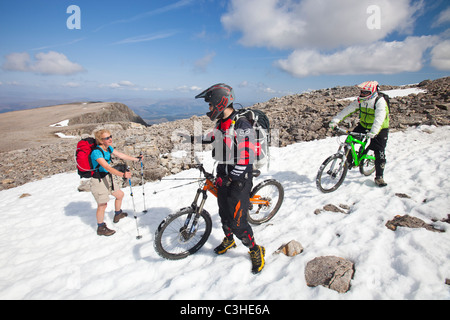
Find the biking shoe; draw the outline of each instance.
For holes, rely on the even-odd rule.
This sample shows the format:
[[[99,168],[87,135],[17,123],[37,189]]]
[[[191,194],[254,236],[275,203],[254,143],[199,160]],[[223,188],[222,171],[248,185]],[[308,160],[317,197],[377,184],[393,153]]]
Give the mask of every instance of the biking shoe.
[[[236,244],[234,240],[234,238],[228,239],[230,238],[225,237],[220,245],[215,248],[214,251],[217,255],[221,255],[224,254],[230,249],[236,248]]]
[[[108,229],[105,223],[104,223],[100,225],[99,224],[97,231],[97,235],[102,236],[109,236],[113,235],[116,231]]]
[[[261,246],[255,244],[254,248],[249,251],[250,256],[252,263],[252,273],[254,274],[258,274],[263,268],[265,264],[265,258],[264,260],[265,252],[265,248]]]
[[[121,212],[123,211],[121,209],[120,212],[121,213],[115,214],[113,221],[114,223],[118,223],[120,219],[127,217],[129,215],[125,212]]]
[[[384,180],[383,177],[376,177],[375,180],[374,179],[376,185],[380,187],[384,187],[388,185],[387,184]]]

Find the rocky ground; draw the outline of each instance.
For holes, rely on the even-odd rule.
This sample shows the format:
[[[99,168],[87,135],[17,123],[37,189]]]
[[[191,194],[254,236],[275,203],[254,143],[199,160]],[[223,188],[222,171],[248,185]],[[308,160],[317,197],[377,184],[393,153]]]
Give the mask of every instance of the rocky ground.
[[[180,134],[199,135],[212,128],[213,124],[206,116],[148,126],[125,105],[118,103],[81,103],[69,105],[34,109],[0,114],[0,129],[4,138],[0,148],[0,190],[14,187],[59,173],[76,170],[75,156],[76,144],[80,137],[91,136],[98,128],[107,128],[112,132],[115,148],[128,154],[137,155],[142,152],[145,156],[144,167],[144,176],[147,181],[158,179],[189,167],[192,159],[173,156],[183,151],[201,150],[202,146],[183,143]],[[333,116],[345,107],[349,102],[342,99],[358,95],[357,87],[336,87],[302,94],[292,95],[274,99],[252,106],[267,113],[271,122],[273,145],[282,147],[297,142],[321,139],[332,134],[328,129],[328,124]],[[391,109],[390,124],[392,130],[402,130],[409,126],[415,126],[423,124],[441,126],[450,124],[450,77],[430,81],[426,80],[416,85],[427,92],[391,99]],[[70,118],[68,127],[50,127],[50,125]],[[140,181],[140,165],[134,168],[134,184]],[[391,86],[381,86],[382,91],[400,88]],[[61,133],[65,136],[73,136],[77,138],[59,138],[55,133]],[[357,119],[350,120],[349,126],[356,125]]]

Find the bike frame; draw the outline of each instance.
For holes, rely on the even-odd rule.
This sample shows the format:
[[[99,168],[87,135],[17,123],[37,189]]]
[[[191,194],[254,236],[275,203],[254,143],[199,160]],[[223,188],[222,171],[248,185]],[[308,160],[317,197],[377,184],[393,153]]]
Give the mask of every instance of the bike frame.
[[[214,177],[211,173],[206,172],[203,166],[199,166],[199,170],[205,175],[205,182],[203,187],[198,188],[194,200],[190,206],[195,210],[194,220],[190,229],[187,231],[190,221],[191,223],[192,216],[194,212],[190,213],[186,219],[183,226],[180,231],[180,234],[184,239],[186,241],[193,237],[197,231],[198,221],[200,217],[208,197],[208,191],[214,195],[217,199],[217,188],[214,183]],[[254,205],[258,205],[269,206],[271,201],[262,199],[260,195],[255,195],[250,198],[250,203]],[[200,201],[200,205],[197,205],[200,198],[200,195],[202,195],[202,200]]]
[[[348,135],[344,143],[342,143],[338,150],[338,153],[342,153],[345,157],[349,154],[341,150],[347,146],[351,153],[354,165],[357,167],[361,164],[362,161],[366,159],[371,160],[375,160],[375,157],[367,154],[368,149],[366,147],[369,141],[367,135],[359,133],[355,133],[344,130],[340,128],[337,128],[338,130],[347,134]],[[361,136],[364,138],[361,140],[359,140],[353,136]],[[359,153],[357,152],[355,146],[360,145]]]
[[[191,206],[198,208],[198,213],[201,213],[207,198],[207,192],[209,192],[216,197],[218,196],[218,190],[214,182],[215,179],[213,175],[205,171],[205,170],[201,164],[198,168],[205,176],[205,182],[203,186],[198,189],[195,197],[193,202]],[[271,203],[267,200],[262,200],[260,195],[255,195],[250,198],[250,203],[256,205],[262,205],[269,206]],[[202,194],[202,199],[200,206],[196,206],[200,197]]]

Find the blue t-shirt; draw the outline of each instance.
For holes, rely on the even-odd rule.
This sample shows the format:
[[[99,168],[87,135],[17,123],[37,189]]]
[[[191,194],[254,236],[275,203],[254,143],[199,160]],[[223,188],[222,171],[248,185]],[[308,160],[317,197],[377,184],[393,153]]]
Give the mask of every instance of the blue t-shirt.
[[[97,161],[97,159],[102,158],[106,160],[108,164],[111,162],[111,155],[114,151],[113,147],[108,147],[107,151],[97,149],[102,147],[97,147],[99,148],[94,149],[91,154],[90,156],[93,168],[97,168],[98,172],[102,172],[107,173],[108,171],[103,168]]]

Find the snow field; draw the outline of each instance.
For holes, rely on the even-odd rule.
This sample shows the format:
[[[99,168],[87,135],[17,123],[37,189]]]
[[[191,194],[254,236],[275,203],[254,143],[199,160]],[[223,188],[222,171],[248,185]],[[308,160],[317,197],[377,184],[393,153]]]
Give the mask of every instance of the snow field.
[[[142,186],[133,187],[134,197],[142,240],[136,240],[136,227],[129,187],[123,189],[126,195],[122,207],[130,216],[117,224],[113,224],[113,200],[109,201],[105,223],[118,232],[110,238],[96,236],[95,201],[91,193],[78,193],[79,176],[75,173],[59,174],[43,180],[0,192],[1,227],[0,240],[0,299],[187,299],[191,300],[228,299],[433,299],[450,300],[450,286],[445,285],[445,279],[450,277],[450,229],[448,223],[436,222],[446,233],[436,233],[423,229],[398,228],[395,232],[386,228],[385,223],[396,215],[412,215],[429,223],[446,218],[450,212],[449,189],[450,127],[421,127],[390,133],[387,149],[386,188],[375,187],[372,177],[363,177],[357,169],[350,170],[342,186],[332,194],[322,194],[316,189],[315,178],[320,164],[338,149],[337,138],[298,143],[284,148],[273,148],[270,169],[254,181],[254,185],[265,179],[274,178],[281,182],[285,189],[284,203],[275,217],[267,223],[253,228],[257,243],[266,247],[266,266],[260,275],[253,275],[247,249],[237,241],[238,247],[222,256],[215,256],[212,250],[223,238],[215,197],[209,196],[205,208],[213,218],[213,230],[206,244],[198,253],[180,261],[168,261],[161,258],[153,248],[154,233],[165,216],[191,204],[198,184],[169,189],[189,181],[165,181],[145,183],[147,214],[143,215]],[[306,284],[303,271],[310,260],[322,255],[335,255],[355,262],[355,272],[350,291],[343,294],[321,287],[310,288]],[[303,253],[293,258],[273,254],[279,246],[291,240],[298,240],[305,249]],[[316,216],[313,211],[329,204],[345,204],[351,207],[349,215],[324,211]],[[198,171],[194,169],[173,176],[178,178],[199,177]],[[213,164],[208,152],[202,154],[207,169],[212,170]],[[394,193],[406,193],[411,199],[397,197]],[[26,192],[32,196],[19,199]]]

